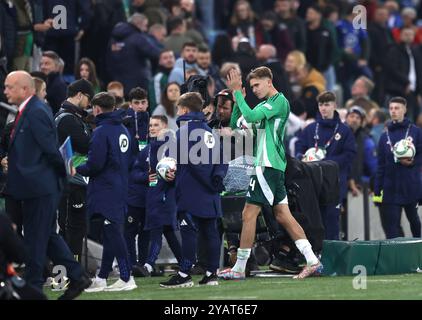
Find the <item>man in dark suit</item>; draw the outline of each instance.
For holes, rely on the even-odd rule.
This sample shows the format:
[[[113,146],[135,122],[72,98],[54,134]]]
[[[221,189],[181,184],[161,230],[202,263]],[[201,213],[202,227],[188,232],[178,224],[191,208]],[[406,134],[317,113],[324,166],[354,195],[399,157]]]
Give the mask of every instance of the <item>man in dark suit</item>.
[[[69,287],[59,299],[73,299],[92,283],[87,276],[83,274],[81,266],[74,260],[68,247],[56,231],[57,208],[62,188],[62,180],[66,175],[63,159],[58,149],[57,134],[51,110],[34,95],[35,89],[33,80],[29,74],[23,71],[17,71],[9,74],[5,81],[5,94],[9,103],[20,107],[11,134],[8,157],[8,175],[5,193],[17,199],[22,200],[23,222],[25,247],[28,253],[25,278],[32,285],[41,290],[44,282],[42,275],[47,256],[52,260],[54,264],[64,266],[66,271],[66,275],[70,280]]]

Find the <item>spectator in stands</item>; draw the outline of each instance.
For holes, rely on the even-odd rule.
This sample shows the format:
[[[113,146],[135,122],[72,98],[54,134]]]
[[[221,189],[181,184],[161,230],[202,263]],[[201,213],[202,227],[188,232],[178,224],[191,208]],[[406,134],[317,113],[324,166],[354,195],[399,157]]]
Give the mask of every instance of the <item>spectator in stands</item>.
[[[127,22],[123,0],[104,0],[102,1],[91,1],[92,16],[96,18],[91,19],[89,26],[85,31],[81,41],[80,56],[92,59],[95,63],[98,76],[104,83],[114,79],[107,78],[107,72],[106,59],[109,41],[111,37],[112,31],[115,25],[121,22]]]
[[[251,7],[250,3],[245,0],[237,0],[233,7],[233,11],[232,15],[230,19],[230,26],[228,30],[229,34],[232,36],[246,37],[249,41],[252,48],[257,48],[257,31],[258,21],[254,12]]]
[[[298,50],[294,50],[289,53],[284,64],[284,67],[288,75],[289,83],[290,87],[291,87],[294,99],[298,99],[301,94],[301,87],[297,79],[298,71],[302,69],[307,63],[304,53]]]
[[[412,45],[415,35],[413,28],[405,27],[401,31],[401,42],[391,47],[387,52],[387,60],[388,62],[386,72],[386,93],[391,96],[396,96],[394,95],[405,97],[407,101],[407,115],[410,120],[412,120],[420,113],[420,107],[418,101],[422,92],[422,60],[418,51]]]
[[[325,73],[334,62],[335,56],[336,43],[331,31],[322,21],[322,9],[317,5],[312,5],[307,9],[306,20],[308,24],[307,27],[307,40],[306,57],[308,62],[321,73]]]
[[[149,60],[158,59],[160,50],[150,41],[147,32],[146,34],[148,21],[144,15],[136,13],[130,17],[129,22],[120,23],[115,26],[113,30],[108,55],[108,60],[107,64],[110,78],[119,81],[124,85],[125,95],[132,89],[138,86],[147,90],[149,80],[151,76],[151,72]]]
[[[190,43],[195,43],[196,47],[197,45],[190,36],[186,34],[186,22],[180,17],[172,17],[167,22],[167,30],[169,35],[163,42],[165,49],[172,50],[176,56],[180,56],[182,53],[184,44],[189,42]]]
[[[166,14],[164,9],[162,6],[162,1],[156,0],[132,0],[130,9],[131,13],[135,13],[135,12],[143,14],[147,17],[151,25],[158,23],[163,24],[166,19]]]
[[[118,81],[111,81],[107,86],[107,92],[111,93],[116,97],[124,98],[124,88],[122,83]]]
[[[2,85],[3,86],[8,70],[11,70],[13,59],[15,54],[15,50],[17,38],[17,36],[16,5],[11,1],[0,1],[0,48],[1,68],[4,69],[0,73]],[[1,90],[1,94],[3,94],[4,88]],[[7,100],[4,98],[5,102]]]
[[[149,84],[148,96],[149,104],[149,113],[152,114],[155,109],[161,102],[161,96],[168,82],[168,78],[175,64],[175,57],[173,51],[164,49],[160,54],[159,58],[158,67],[157,73],[153,77]]]
[[[81,40],[89,26],[92,16],[92,11],[89,1],[79,0],[70,0],[66,2],[66,28],[52,28],[48,30],[45,39],[44,50],[54,51],[57,52],[60,57],[62,57],[65,63],[64,74],[67,75],[74,75],[75,55],[75,42]],[[56,14],[54,7],[58,4],[56,0],[44,0],[44,10],[47,14],[45,18],[54,19]]]
[[[379,6],[375,12],[374,21],[368,25],[368,32],[370,40],[370,44],[371,48],[370,53],[369,65],[373,73],[373,78],[375,85],[373,96],[376,102],[380,105],[384,105],[385,83],[385,71],[389,62],[386,58],[386,53],[391,45],[393,44],[393,39],[391,31],[388,27],[387,22],[388,24],[389,12],[385,6]]]
[[[400,6],[398,2],[394,0],[386,0],[384,4],[385,6],[389,11],[388,27],[391,29],[396,28],[400,28],[403,26],[403,22],[400,13],[399,8],[400,10]]]
[[[305,66],[298,70],[296,77],[301,88],[301,95],[299,99],[301,100],[305,108],[306,114],[307,119],[316,117],[318,110],[318,104],[316,100],[317,96],[322,93],[325,89],[325,80],[322,74],[319,72],[309,64],[306,64]]]
[[[164,41],[167,35],[167,30],[165,26],[161,24],[154,24],[149,28],[148,33],[150,41],[158,48],[161,50],[165,49],[164,48]],[[152,70],[155,72],[157,68],[157,65],[155,64],[156,60],[153,60],[154,64],[153,63]]]
[[[47,100],[54,114],[58,111],[62,103],[66,98],[66,94],[67,86],[65,81],[60,73],[60,57],[53,51],[46,51],[43,52],[40,64],[40,69],[47,77]]]
[[[395,97],[389,100],[389,110],[391,121],[387,126],[387,130],[381,136],[378,146],[378,168],[375,181],[374,194],[376,196],[373,200],[381,203],[386,216],[386,237],[389,239],[400,236],[400,230],[401,214],[403,207],[409,221],[413,237],[421,238],[421,223],[417,212],[418,202],[421,198],[421,192],[422,188],[421,183],[422,147],[422,133],[421,129],[417,127],[405,116],[406,112],[406,100],[401,97]],[[415,157],[397,158],[394,153],[394,147],[401,139],[409,139],[413,144],[416,149]]]
[[[186,24],[186,35],[188,36],[200,47],[205,45],[202,26],[196,18],[195,2],[191,0],[177,0],[175,1],[169,1],[170,5],[170,10],[171,17],[181,17]]]
[[[293,41],[295,49],[306,53],[306,25],[304,20],[300,17],[294,14],[294,8],[293,4],[291,0],[276,0],[274,6],[274,10],[279,18],[279,27],[289,30],[290,39]]]
[[[368,126],[370,130],[370,135],[371,137],[374,141],[376,146],[378,146],[379,140],[385,128],[385,124],[387,120],[387,116],[386,112],[382,109],[371,109],[368,116]]]
[[[377,167],[376,146],[372,138],[369,136],[364,127],[366,116],[365,110],[358,106],[352,106],[348,111],[346,119],[346,123],[352,130],[355,138],[356,146],[356,155],[352,164],[350,176],[348,183],[353,196],[355,197],[362,193],[364,183],[365,184],[369,184],[370,179],[375,177]]]
[[[198,49],[197,62],[198,70],[200,74],[208,75],[208,76],[212,78],[215,84],[216,91],[220,91],[220,90],[224,89],[225,85],[224,84],[221,80],[219,76],[219,71],[218,67],[213,64],[211,58],[211,53],[207,47],[201,47]],[[215,92],[211,92],[211,96],[214,96]]]
[[[373,108],[379,108],[378,104],[374,101],[372,101],[370,97],[372,92],[374,88],[374,82],[370,79],[365,76],[361,76],[355,80],[351,88],[351,98],[344,104],[347,109],[356,104],[359,99],[359,106],[363,106],[366,113],[367,113]],[[365,100],[367,103],[363,105],[362,100]]]
[[[413,45],[418,45],[422,44],[422,27],[416,25],[415,22],[417,18],[417,14],[415,9],[410,7],[405,7],[407,8],[403,8],[401,12],[401,16],[403,21],[403,27],[409,28],[413,29],[415,33],[415,37],[413,41]],[[392,31],[393,36],[395,41],[399,44],[401,40],[400,33],[401,28],[393,28]]]
[[[350,93],[349,89],[352,83],[359,75],[364,75],[372,79],[372,73],[368,66],[369,56],[370,52],[368,35],[365,29],[361,28],[356,28],[353,23],[357,13],[354,12],[354,5],[349,5],[347,9],[345,19],[338,20],[337,27],[338,43],[341,50],[342,50],[341,59],[339,62],[338,67],[339,80],[342,86],[344,99],[346,100],[350,97]]]
[[[193,42],[187,42],[183,44],[182,50],[181,57],[176,60],[175,65],[169,76],[168,82],[176,82],[180,85],[185,82],[185,78],[184,71],[186,72],[190,70],[190,69],[194,69],[198,70],[197,61],[198,50],[198,46]],[[184,60],[185,62],[185,68],[184,65]],[[186,81],[188,78],[186,76]],[[201,74],[204,75],[206,74]]]
[[[101,91],[101,87],[100,82],[97,76],[96,69],[96,67],[94,63],[91,59],[87,58],[81,58],[76,68],[75,73],[75,79],[77,80],[82,78],[83,79],[90,81],[93,86],[95,94],[100,92]]]
[[[290,37],[289,31],[280,27],[278,23],[278,17],[273,11],[269,11],[264,13],[260,19],[260,23],[261,27],[257,34],[257,48],[263,44],[271,44],[276,47],[277,51],[277,57],[283,64],[288,53],[294,49],[294,44]]]
[[[233,58],[234,52],[231,43],[231,39],[229,35],[227,33],[223,33],[218,35],[215,40],[214,45],[212,49],[212,61],[219,67],[221,67],[223,63],[230,61],[232,61],[232,56]]]
[[[161,100],[161,104],[157,106],[153,113],[154,116],[163,115],[167,117],[168,121],[168,128],[177,132],[178,126],[176,122],[177,116],[177,110],[176,103],[179,98],[181,93],[179,84],[175,82],[169,82],[165,88],[162,94]]]

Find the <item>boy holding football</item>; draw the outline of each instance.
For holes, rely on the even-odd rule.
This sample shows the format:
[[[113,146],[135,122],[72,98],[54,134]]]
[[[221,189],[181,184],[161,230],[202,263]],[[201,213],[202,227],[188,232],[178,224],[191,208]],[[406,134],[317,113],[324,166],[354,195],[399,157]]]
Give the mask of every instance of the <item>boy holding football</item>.
[[[137,184],[146,186],[146,205],[145,224],[144,228],[149,234],[150,243],[148,256],[144,265],[139,271],[141,276],[150,276],[161,249],[162,245],[162,236],[164,235],[176,259],[180,262],[181,254],[180,244],[176,236],[175,231],[178,227],[176,215],[177,212],[176,207],[175,169],[165,170],[164,175],[159,177],[156,169],[159,162],[168,155],[168,150],[162,146],[166,143],[173,143],[168,139],[174,139],[171,132],[167,130],[167,117],[158,115],[151,117],[149,125],[149,143],[139,154],[132,171],[131,179]]]
[[[389,110],[391,121],[387,126],[385,131],[381,136],[378,147],[378,168],[376,176],[374,192],[375,196],[374,202],[379,202],[383,207],[386,217],[386,238],[394,238],[400,236],[400,225],[402,208],[404,208],[411,227],[412,235],[417,238],[421,237],[421,223],[417,212],[418,202],[422,197],[421,175],[422,155],[422,130],[410,122],[412,121],[405,117],[407,101],[401,97],[394,97],[389,102]],[[401,140],[406,140],[406,145],[416,151],[414,157],[409,157],[405,154],[401,155],[397,147],[404,142]]]

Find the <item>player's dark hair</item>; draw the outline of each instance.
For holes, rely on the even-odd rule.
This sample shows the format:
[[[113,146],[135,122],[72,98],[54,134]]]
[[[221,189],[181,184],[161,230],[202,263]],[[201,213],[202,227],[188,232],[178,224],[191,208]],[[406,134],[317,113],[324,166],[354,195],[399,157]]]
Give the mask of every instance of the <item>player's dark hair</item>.
[[[399,96],[395,96],[397,97],[394,97],[390,99],[388,104],[395,103],[399,103],[405,105],[403,106],[407,106],[407,100],[404,98]]]
[[[110,112],[114,110],[115,104],[115,99],[114,95],[111,94],[106,92],[101,92],[97,94],[96,94],[92,100],[91,101],[91,105],[94,106],[98,106],[105,112]]]
[[[329,91],[324,91],[326,92],[323,92],[317,96],[317,102],[320,104],[322,104],[330,102],[336,102],[336,96],[333,92]]]
[[[136,100],[142,100],[147,99],[147,91],[140,87],[136,87],[136,88],[131,89],[129,93],[129,101]]]

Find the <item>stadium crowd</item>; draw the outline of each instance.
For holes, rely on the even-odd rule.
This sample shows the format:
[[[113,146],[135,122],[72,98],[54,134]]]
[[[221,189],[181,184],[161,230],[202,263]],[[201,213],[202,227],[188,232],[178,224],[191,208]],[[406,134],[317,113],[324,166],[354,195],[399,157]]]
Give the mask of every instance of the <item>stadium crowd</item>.
[[[155,167],[168,153],[158,155],[162,135],[178,144],[184,130],[202,129],[209,133],[208,150],[210,141],[230,136],[232,145],[239,143],[236,133],[249,125],[243,108],[238,108],[241,92],[233,84],[234,69],[240,75],[245,91],[244,104],[252,108],[271,96],[261,95],[251,85],[251,71],[261,67],[269,68],[257,80],[270,79],[275,91],[283,94],[290,109],[285,123],[283,155],[301,160],[332,160],[338,165],[339,191],[337,202],[319,206],[325,239],[336,240],[344,238],[348,193],[357,196],[366,190],[373,194],[387,239],[403,235],[400,224],[401,212],[404,207],[414,237],[421,237],[421,225],[416,206],[421,199],[422,131],[422,1],[368,0],[304,0],[107,0],[99,1],[75,0],[0,0],[0,150],[5,210],[21,235],[26,226],[25,243],[27,250],[40,256],[27,259],[27,281],[36,288],[42,287],[46,270],[43,254],[69,267],[70,281],[63,298],[73,298],[86,288],[87,292],[132,290],[137,287],[132,277],[161,275],[155,265],[164,235],[178,262],[179,272],[162,287],[193,286],[190,274],[196,272],[205,274],[200,284],[218,285],[217,270],[219,266],[223,214],[220,201],[227,164],[214,163],[204,167],[179,166],[175,175],[171,169],[159,180]],[[55,138],[61,146],[70,135],[74,162],[65,185],[50,187],[47,183],[52,176],[32,186],[27,182],[24,189],[11,181],[31,174],[20,170],[28,164],[22,158],[36,156],[16,142],[21,137],[21,144],[42,143],[53,149]],[[103,226],[101,238],[104,248],[100,272],[92,283],[74,263],[72,255],[80,262],[83,250],[83,240],[91,231],[88,213],[101,213]],[[26,218],[25,213],[34,210],[42,216],[45,205],[50,208],[49,233],[58,207],[59,233],[66,243],[52,235],[41,235],[34,229],[36,217]],[[301,273],[284,259],[297,249],[284,245],[276,249],[270,267],[274,270]],[[241,260],[253,261],[243,250],[241,237],[228,240],[228,249]],[[40,164],[49,168],[56,166],[58,151],[41,148]],[[400,140],[410,141],[415,154],[400,158],[394,149]],[[36,108],[46,112],[44,121],[38,115],[26,126],[18,119]],[[109,287],[106,282],[116,257],[121,278]],[[233,260],[230,278],[244,277],[245,269]],[[306,243],[296,246],[303,255],[318,264]],[[33,123],[37,125],[39,138],[22,138]],[[63,28],[57,20],[58,5],[64,5],[66,20]],[[58,184],[65,174],[57,169],[53,181]],[[33,89],[38,101],[29,104]],[[39,236],[45,244],[45,249],[36,244]],[[114,139],[120,141],[118,147],[106,142]],[[55,249],[46,247],[49,241],[56,243]],[[0,280],[8,273],[0,268]],[[234,148],[228,158],[235,159]],[[183,189],[178,188],[183,179]]]

